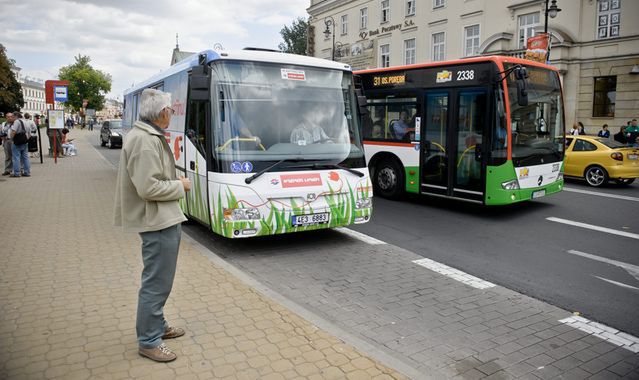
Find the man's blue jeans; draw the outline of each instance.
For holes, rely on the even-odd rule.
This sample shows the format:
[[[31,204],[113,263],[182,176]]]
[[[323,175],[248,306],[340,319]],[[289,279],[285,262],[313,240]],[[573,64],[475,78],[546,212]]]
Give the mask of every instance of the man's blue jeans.
[[[18,145],[12,143],[12,154],[13,176],[21,176],[20,168],[22,163],[23,171],[25,175],[30,175],[30,163],[28,155],[28,144]]]
[[[144,268],[142,273],[138,304],[136,328],[139,346],[143,348],[153,348],[159,346],[162,342],[161,338],[168,326],[164,318],[163,308],[170,294],[175,276],[177,260],[181,236],[181,225],[179,224],[160,230],[140,233],[142,241],[142,256]]]

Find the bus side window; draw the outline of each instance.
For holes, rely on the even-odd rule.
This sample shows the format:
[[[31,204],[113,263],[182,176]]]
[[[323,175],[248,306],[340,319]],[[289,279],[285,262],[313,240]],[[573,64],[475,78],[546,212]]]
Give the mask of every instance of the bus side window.
[[[190,101],[188,106],[186,126],[186,137],[189,138],[198,151],[204,156],[206,156],[206,105],[209,103],[198,101]]]

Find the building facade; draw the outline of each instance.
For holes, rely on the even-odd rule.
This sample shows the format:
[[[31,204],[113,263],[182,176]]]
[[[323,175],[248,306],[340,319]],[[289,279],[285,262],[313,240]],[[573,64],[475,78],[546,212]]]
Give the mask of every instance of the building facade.
[[[503,55],[523,57],[527,38],[544,31],[546,0],[311,0],[308,12],[310,16],[309,39],[309,54],[317,57],[342,61],[357,69],[381,67],[448,60],[481,55]],[[631,119],[639,117],[639,21],[639,0],[557,0],[556,4],[561,10],[556,17],[548,19],[547,27],[552,39],[550,62],[560,70],[563,85],[567,129],[576,121],[582,121],[588,133],[595,133],[606,123],[616,132],[617,128]]]
[[[21,75],[21,68],[12,64],[11,69],[21,87],[23,95],[24,105],[20,110],[21,113],[29,113],[32,115],[46,115],[47,111],[47,107],[45,95],[45,84],[42,80]],[[54,103],[55,109],[64,110],[64,104],[59,102]]]

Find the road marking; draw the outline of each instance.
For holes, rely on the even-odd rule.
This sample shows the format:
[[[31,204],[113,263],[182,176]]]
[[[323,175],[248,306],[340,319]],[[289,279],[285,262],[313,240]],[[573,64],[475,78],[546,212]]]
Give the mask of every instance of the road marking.
[[[568,187],[564,187],[564,191],[579,193],[598,196],[632,201],[639,202],[639,198],[635,197],[619,195],[607,193],[598,192]]]
[[[602,262],[615,266],[619,267],[627,271],[627,272],[638,280],[639,280],[639,266],[610,259],[579,251],[575,250],[567,250],[568,253],[576,255],[590,259]]]
[[[548,217],[546,220],[575,226],[593,230],[617,235],[635,239],[639,239],[639,234],[631,233],[623,231],[620,231],[609,228],[578,222],[560,218],[552,217]]]
[[[615,345],[626,349],[635,353],[639,353],[639,338],[607,326],[587,319],[579,316],[572,316],[558,321],[599,338]]]
[[[461,271],[427,258],[416,260],[412,262],[416,264],[454,279],[465,284],[478,289],[485,289],[497,286],[496,285]]]
[[[334,229],[339,232],[364,242],[371,245],[380,245],[387,244],[386,242],[376,239],[367,235],[348,228],[343,227],[339,227]]]
[[[636,290],[639,290],[639,288],[626,284],[612,280],[603,277],[597,276],[593,276],[595,277],[606,282],[625,288]]]

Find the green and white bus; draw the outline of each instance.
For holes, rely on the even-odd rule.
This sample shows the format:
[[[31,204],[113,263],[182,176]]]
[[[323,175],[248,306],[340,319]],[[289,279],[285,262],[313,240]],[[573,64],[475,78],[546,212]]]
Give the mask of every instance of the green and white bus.
[[[563,188],[564,112],[560,79],[556,69],[548,65],[510,57],[491,56],[397,67],[356,71],[356,76],[366,95],[369,113],[362,118],[362,131],[367,161],[376,195],[399,199],[405,192],[457,199],[489,205],[503,205],[532,199],[558,192]]]
[[[229,52],[204,51],[172,66],[163,72],[125,91],[123,124],[129,128],[138,117],[139,95],[144,88],[155,88],[171,93],[174,115],[164,135],[175,157],[178,174],[189,178],[194,186],[180,205],[186,215],[225,237],[241,238],[343,226],[369,221],[372,209],[372,190],[359,131],[359,106],[364,107],[363,97],[356,97],[351,67],[340,63],[314,58],[256,49]]]

